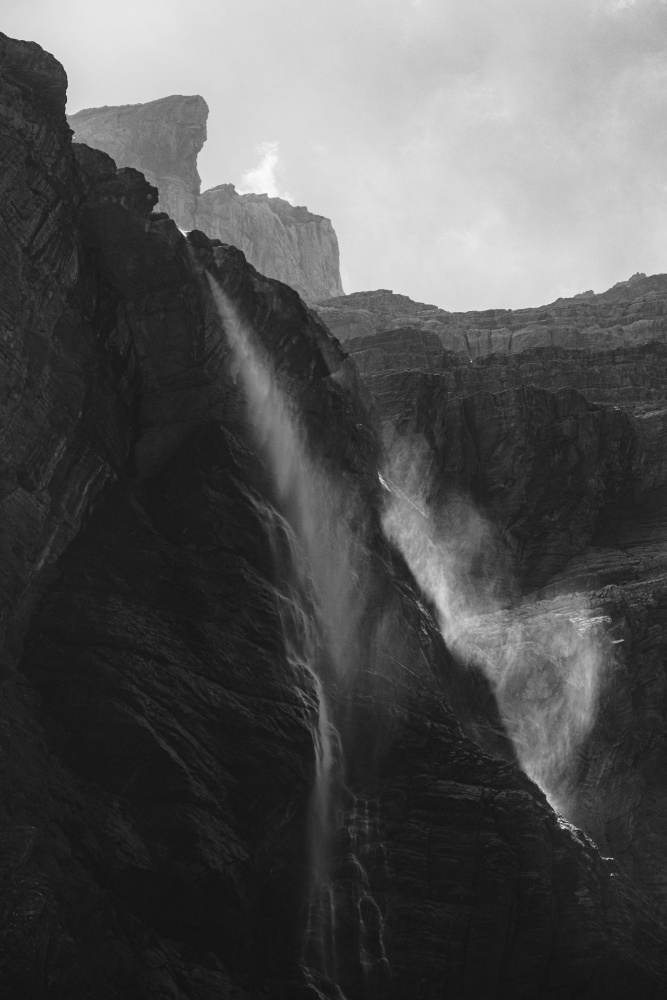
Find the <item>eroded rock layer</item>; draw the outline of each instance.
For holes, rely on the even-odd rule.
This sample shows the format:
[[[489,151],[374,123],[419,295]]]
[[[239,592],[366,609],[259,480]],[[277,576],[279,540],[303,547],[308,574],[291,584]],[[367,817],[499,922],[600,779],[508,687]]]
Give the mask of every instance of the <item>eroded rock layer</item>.
[[[300,968],[306,902],[308,817],[315,767],[316,689],[287,653],[275,584],[276,571],[259,501],[270,493],[267,472],[248,436],[242,392],[204,272],[213,274],[273,361],[306,428],[312,456],[358,497],[371,581],[369,637],[381,626],[391,656],[374,665],[382,683],[349,690],[350,787],[368,806],[369,859],[362,898],[342,839],[336,876],[346,945],[337,972],[348,999],[462,997],[666,997],[664,928],[651,895],[644,895],[580,833],[561,821],[511,758],[486,681],[453,661],[409,571],[378,529],[378,445],[358,378],[346,354],[291,289],[260,276],[236,249],[213,244],[196,230],[187,241],[168,217],[150,214],[158,194],[135,169],[118,169],[105,153],[70,144],[64,113],[65,73],[39,46],[0,37],[2,354],[4,542],[0,839],[0,982],[6,998],[233,1000],[313,997]],[[587,472],[612,491],[624,466],[626,425],[590,408],[576,393],[554,400],[542,389],[531,405],[568,434],[592,436],[599,449]]]
[[[318,311],[333,333],[343,342],[352,338],[372,336],[403,328],[436,335],[445,349],[469,359],[476,359],[492,354],[514,354],[545,347],[572,349],[605,350],[653,342],[665,343],[667,339],[667,275],[637,276],[630,281],[619,283],[607,292],[557,300],[553,303],[537,308],[510,310],[504,309],[451,313],[432,305],[415,302],[408,297],[384,289],[356,293],[319,304]]]

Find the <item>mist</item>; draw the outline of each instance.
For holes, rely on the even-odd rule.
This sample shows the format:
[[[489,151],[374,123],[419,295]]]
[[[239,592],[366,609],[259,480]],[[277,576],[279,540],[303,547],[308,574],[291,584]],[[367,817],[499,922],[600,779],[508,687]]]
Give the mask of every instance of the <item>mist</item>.
[[[554,807],[565,815],[575,794],[577,755],[594,724],[602,685],[612,662],[610,642],[606,632],[607,618],[594,614],[579,594],[550,600],[518,599],[510,551],[493,525],[468,495],[457,494],[446,500],[438,499],[431,471],[432,457],[425,441],[417,436],[396,437],[390,446],[383,476],[386,487],[383,526],[389,538],[399,547],[421,588],[434,604],[445,642],[459,661],[481,669],[492,686],[507,733],[512,740],[522,769],[541,787]]]

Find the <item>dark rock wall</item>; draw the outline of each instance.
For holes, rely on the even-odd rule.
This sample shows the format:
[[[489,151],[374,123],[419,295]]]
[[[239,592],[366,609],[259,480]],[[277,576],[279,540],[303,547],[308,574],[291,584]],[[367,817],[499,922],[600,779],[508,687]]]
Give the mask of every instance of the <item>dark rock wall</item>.
[[[171,220],[150,217],[158,193],[133,169],[119,171],[105,154],[70,145],[63,112],[65,77],[57,63],[37,48],[3,39],[3,65],[13,67],[3,106],[16,120],[17,95],[24,94],[24,131],[2,151],[18,168],[7,179],[5,204],[16,213],[7,220],[8,303],[14,283],[23,277],[22,295],[8,312],[4,377],[18,411],[2,425],[7,437],[5,538],[9,553],[2,609],[7,623],[3,682],[3,995],[18,997],[175,995],[200,996],[236,995],[222,963],[229,954],[237,966],[272,961],[292,953],[301,902],[303,817],[312,776],[312,741],[308,711],[286,664],[273,592],[269,547],[238,483],[258,475],[256,458],[233,432],[241,409],[222,369],[221,332],[186,244]],[[277,895],[282,916],[260,934],[256,929]],[[281,873],[274,841],[284,838],[290,874]],[[32,80],[43,76],[58,99],[46,102]],[[40,257],[33,232],[42,233],[52,254]]]
[[[667,579],[666,486],[667,355],[662,341],[605,349],[600,342],[590,349],[539,347],[514,354],[496,353],[465,362],[459,355],[444,350],[438,334],[404,328],[346,341],[373,397],[386,441],[413,435],[426,441],[439,475],[431,499],[436,509],[461,493],[478,504],[514,558],[523,597],[517,612],[561,615],[581,606],[606,619],[615,650],[607,659],[597,723],[579,754],[571,817],[665,907],[667,900],[664,878],[666,789],[664,668],[667,657],[665,589]],[[629,288],[644,293],[632,301],[626,285],[586,303],[587,310],[634,309],[638,323],[650,317],[653,307],[646,291],[660,294],[662,276],[635,280]]]
[[[317,708],[312,684],[286,657],[275,594],[270,545],[250,498],[270,490],[266,471],[247,438],[239,389],[228,373],[226,343],[202,271],[211,268],[270,353],[306,424],[309,445],[332,476],[354,489],[367,513],[365,533],[377,606],[369,630],[382,684],[349,692],[350,782],[374,807],[368,883],[380,909],[391,978],[364,982],[358,951],[358,902],[342,844],[338,875],[347,939],[340,970],[349,1000],[371,997],[665,997],[664,927],[651,900],[610,867],[583,836],[558,820],[537,788],[512,764],[485,681],[454,664],[404,564],[379,535],[375,509],[377,444],[357,377],[347,357],[291,289],[259,276],[237,250],[213,245],[196,231],[187,242],[167,217],[150,215],[157,193],[134,169],[118,170],[102,152],[70,145],[64,114],[64,73],[38,46],[0,38],[3,188],[2,272],[3,496],[4,505],[2,732],[0,826],[0,983],[9,998],[175,998],[203,1000],[309,996],[298,971],[306,881],[308,804],[314,770],[312,728]],[[556,420],[590,413],[577,399],[562,412],[545,398],[540,404]],[[595,411],[592,434],[603,434]]]
[[[664,487],[667,474],[665,439],[667,415],[667,349],[660,342],[602,351],[540,348],[515,355],[496,354],[465,363],[455,354],[442,350],[435,335],[403,328],[370,338],[355,338],[346,343],[374,399],[388,439],[395,429],[424,436],[436,456],[444,490],[461,487],[473,494],[510,535],[528,587],[543,583],[592,541],[599,513],[621,495],[629,496]]]
[[[10,43],[3,39],[2,113],[6,129],[3,133],[0,250],[2,291],[1,386],[2,483],[1,492],[3,530],[0,575],[3,634],[12,650],[11,621],[30,598],[35,577],[59,556],[80,527],[88,504],[107,480],[114,478],[126,466],[132,434],[133,376],[131,357],[119,378],[114,371],[114,358],[103,333],[107,289],[83,266],[77,223],[82,194],[76,176],[66,123],[61,115],[67,80],[59,64],[32,43]],[[90,323],[97,318],[100,332]]]

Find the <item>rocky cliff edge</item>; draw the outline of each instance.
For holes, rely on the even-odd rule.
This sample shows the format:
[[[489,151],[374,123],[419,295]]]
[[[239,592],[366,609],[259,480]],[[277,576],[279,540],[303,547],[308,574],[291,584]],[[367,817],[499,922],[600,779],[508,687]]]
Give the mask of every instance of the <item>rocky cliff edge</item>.
[[[353,338],[370,338],[394,330],[404,329],[404,350],[411,350],[412,332],[435,335],[444,349],[467,359],[477,359],[493,354],[516,354],[543,347],[571,349],[610,349],[655,341],[667,343],[667,275],[637,275],[600,294],[588,293],[570,298],[562,298],[544,306],[514,310],[502,309],[462,312],[449,312],[436,306],[418,302],[386,289],[354,293],[340,298],[324,300],[317,305],[319,315],[343,343]],[[374,347],[369,339],[367,349]]]
[[[314,301],[344,294],[340,277],[339,250],[336,235],[330,220],[279,198],[270,198],[264,194],[238,194],[232,184],[221,184],[200,194],[200,180],[196,165],[197,155],[206,140],[207,104],[200,96],[171,96],[144,104],[87,109],[68,117],[76,140],[109,153],[119,167],[135,167],[159,190],[159,209],[168,213],[182,230],[200,229],[211,237],[241,248],[251,264],[263,273],[294,287],[305,300]]]

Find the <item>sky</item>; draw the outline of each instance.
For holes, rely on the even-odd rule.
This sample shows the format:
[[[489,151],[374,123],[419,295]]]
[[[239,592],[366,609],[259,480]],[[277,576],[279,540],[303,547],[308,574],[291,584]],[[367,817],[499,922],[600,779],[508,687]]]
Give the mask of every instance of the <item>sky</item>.
[[[144,102],[172,94],[201,94],[209,104],[208,139],[198,159],[203,189],[231,180],[240,191],[265,190],[331,218],[339,240],[345,292],[385,288],[452,310],[534,307],[590,288],[599,292],[637,272],[667,273],[667,0],[113,0],[1,0],[0,31],[37,42],[63,62],[68,75],[68,114],[89,107]]]

